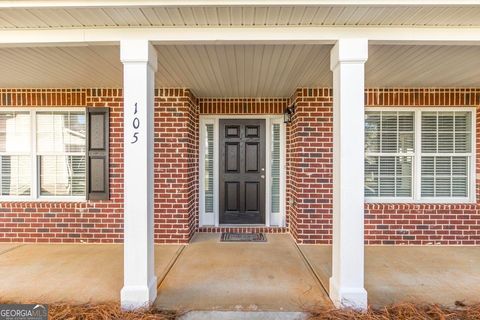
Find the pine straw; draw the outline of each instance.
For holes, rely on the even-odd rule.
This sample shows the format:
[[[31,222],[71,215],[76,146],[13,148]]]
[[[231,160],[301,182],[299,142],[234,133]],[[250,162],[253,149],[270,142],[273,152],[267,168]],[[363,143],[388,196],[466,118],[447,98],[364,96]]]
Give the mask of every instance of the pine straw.
[[[53,304],[49,305],[49,320],[128,320],[174,320],[178,315],[174,312],[160,311],[153,308],[133,311],[122,311],[118,303],[108,303],[106,304],[86,304],[82,305],[60,304]]]
[[[367,311],[363,312],[347,309],[335,309],[324,306],[316,308],[310,310],[306,310],[309,314],[308,320],[392,320],[458,320],[480,320],[480,304],[471,305],[467,306],[461,302],[456,302],[456,308],[449,308],[434,304],[426,304],[422,305],[411,303],[405,303],[387,306],[383,308],[377,309],[369,307]],[[152,308],[127,312],[122,311],[118,303],[73,305],[64,303],[66,304],[49,304],[49,320],[173,320],[178,318],[179,314],[175,312],[167,311],[160,311]]]
[[[309,310],[310,315],[309,320],[342,320],[346,319],[363,320],[388,320],[392,319],[399,320],[416,320],[420,319],[437,320],[455,320],[460,319],[473,320],[480,319],[480,304],[465,306],[462,302],[457,302],[455,308],[449,308],[434,304],[419,305],[411,303],[405,303],[392,305],[379,309],[368,308],[367,312],[361,312],[349,309],[335,309],[324,307],[316,308],[313,310]]]

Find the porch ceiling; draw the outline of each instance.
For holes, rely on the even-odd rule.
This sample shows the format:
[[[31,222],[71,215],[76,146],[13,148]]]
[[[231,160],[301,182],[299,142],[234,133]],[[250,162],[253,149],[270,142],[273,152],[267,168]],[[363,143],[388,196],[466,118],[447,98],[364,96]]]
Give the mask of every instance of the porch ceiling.
[[[63,7],[44,7],[4,8],[0,9],[0,28],[61,28],[84,27],[110,27],[169,26],[173,27],[226,26],[344,26],[480,26],[480,7],[468,5],[350,5],[294,5],[293,0],[291,5],[247,5],[222,6],[218,5],[204,6],[183,6],[179,5],[159,6],[146,5],[142,6],[131,5],[127,7],[113,6],[99,6],[95,7],[86,5],[82,8],[73,6]]]
[[[156,87],[190,87],[198,96],[209,97],[289,97],[297,87],[331,86],[331,73],[329,69],[329,54],[331,46],[327,45],[171,45],[157,47],[159,67],[156,77]],[[0,87],[11,88],[50,87],[62,88],[83,87],[122,87],[122,66],[119,60],[119,46],[90,46],[77,47],[44,47],[0,48]],[[480,87],[480,46],[370,45],[370,58],[366,65],[366,87]]]

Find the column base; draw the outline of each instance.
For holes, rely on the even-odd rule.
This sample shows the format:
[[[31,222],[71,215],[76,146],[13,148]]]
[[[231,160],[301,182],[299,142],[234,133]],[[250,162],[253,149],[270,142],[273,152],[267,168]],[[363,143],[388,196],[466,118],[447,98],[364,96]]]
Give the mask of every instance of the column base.
[[[123,310],[132,310],[140,308],[144,308],[148,307],[155,301],[157,294],[157,278],[154,276],[150,281],[148,285],[142,286],[144,285],[135,286],[137,285],[124,286],[121,290],[121,306]]]
[[[329,296],[332,301],[337,308],[350,308],[358,310],[366,310],[368,305],[367,302],[367,291],[362,287],[338,287],[334,282],[331,277],[329,280]]]

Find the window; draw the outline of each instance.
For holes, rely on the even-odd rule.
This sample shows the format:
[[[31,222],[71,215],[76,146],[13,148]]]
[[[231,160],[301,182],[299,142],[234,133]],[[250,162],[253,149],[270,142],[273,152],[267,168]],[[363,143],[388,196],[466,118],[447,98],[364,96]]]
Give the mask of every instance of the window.
[[[84,111],[54,111],[32,110],[28,111],[0,112],[0,150],[1,172],[1,196],[7,196],[24,198],[57,197],[85,197],[86,181],[86,119]]]
[[[205,200],[205,212],[214,212],[214,172],[213,168],[214,164],[214,124],[205,124],[206,133],[205,142],[204,166],[205,170],[204,169]]]
[[[1,196],[27,196],[31,195],[32,170],[31,169],[31,138],[30,131],[31,123],[30,114],[27,112],[6,112],[0,114],[0,174],[1,182],[0,186],[1,192]]]
[[[280,165],[281,161],[280,156],[281,152],[280,143],[280,123],[273,123],[271,127],[271,139],[272,137],[271,146],[271,209],[272,213],[280,213]]]
[[[430,108],[419,108],[414,111],[402,109],[398,111],[368,110],[365,117],[365,197],[374,201],[398,201],[398,200],[427,202],[452,201],[471,201],[474,196],[474,176],[472,172],[474,160],[474,148],[472,135],[473,113],[469,110],[438,111]]]

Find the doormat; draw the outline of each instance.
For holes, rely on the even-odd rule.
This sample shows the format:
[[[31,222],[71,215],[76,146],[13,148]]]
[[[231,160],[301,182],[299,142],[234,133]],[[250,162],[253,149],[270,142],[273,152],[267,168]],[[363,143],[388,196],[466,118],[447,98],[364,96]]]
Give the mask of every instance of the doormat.
[[[266,236],[262,233],[237,233],[225,232],[221,234],[221,238],[220,241],[223,242],[265,242],[267,241]]]

